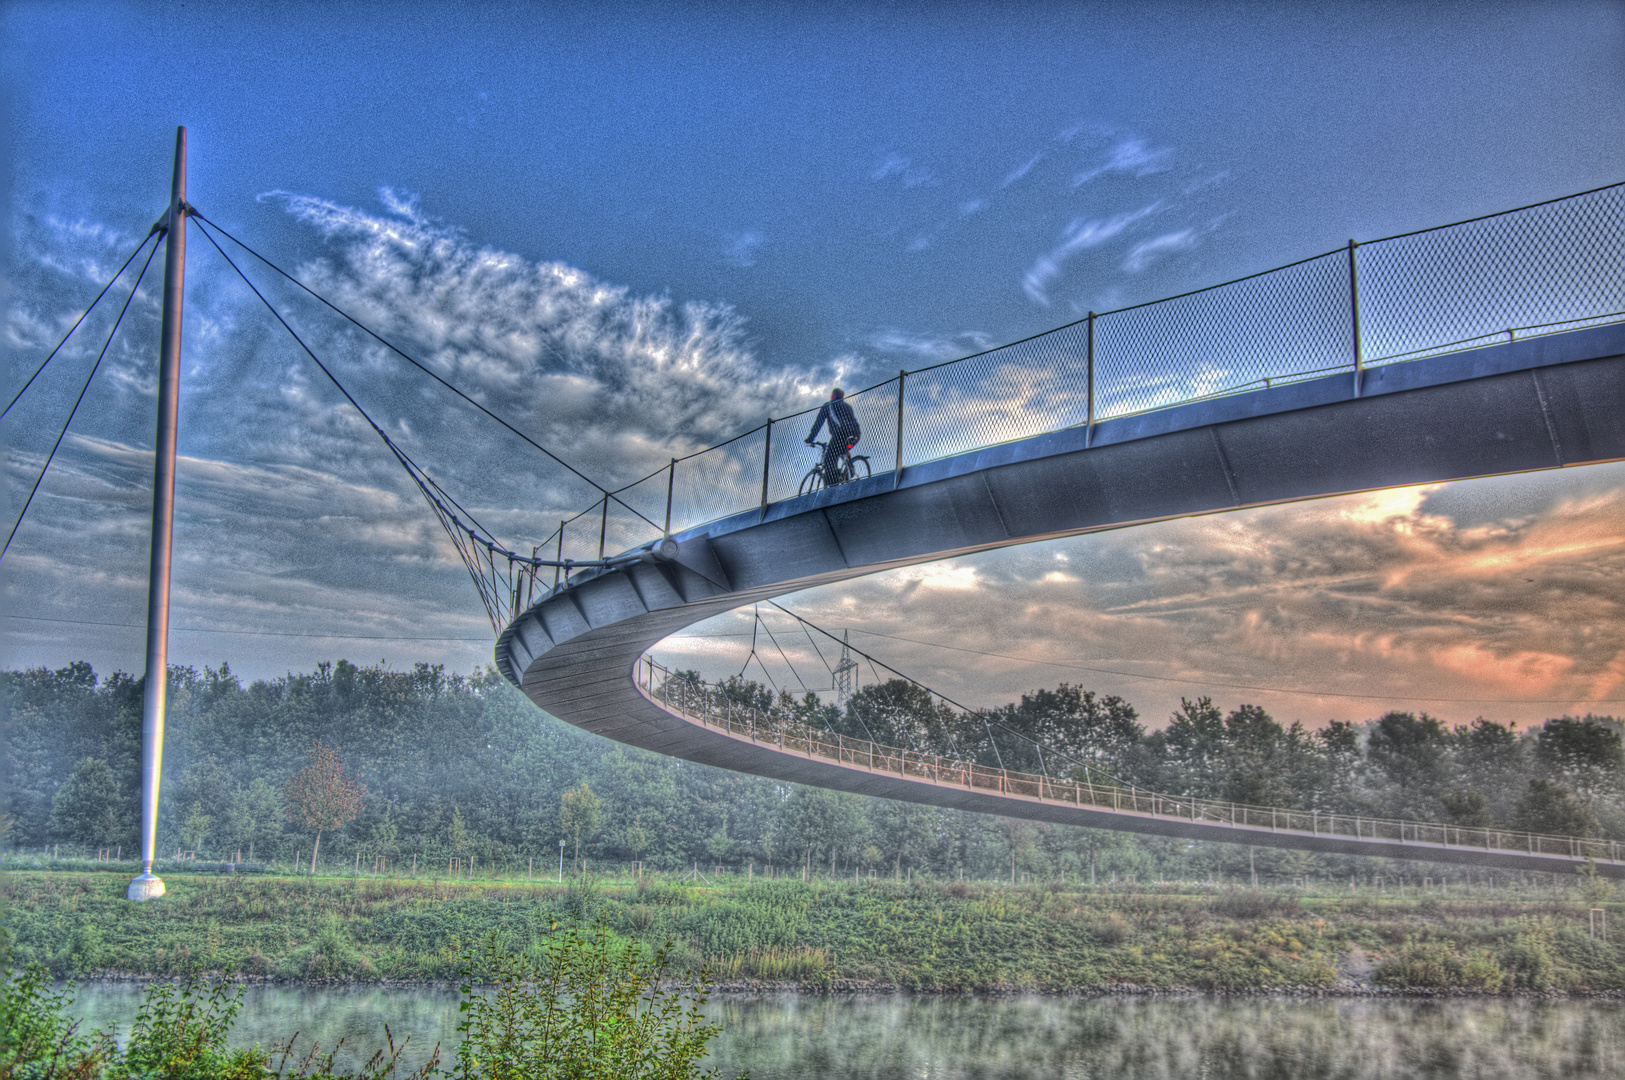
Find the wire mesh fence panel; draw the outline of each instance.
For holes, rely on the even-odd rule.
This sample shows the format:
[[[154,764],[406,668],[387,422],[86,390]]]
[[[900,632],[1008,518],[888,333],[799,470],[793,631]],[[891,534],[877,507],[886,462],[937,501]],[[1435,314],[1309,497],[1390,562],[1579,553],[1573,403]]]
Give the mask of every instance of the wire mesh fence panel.
[[[947,365],[907,374],[904,395],[904,467],[1085,422],[1088,415],[1088,360],[1087,323],[1063,327],[1040,336]]]
[[[1522,332],[1548,333],[1577,328],[1625,313],[1625,185],[1618,186],[1504,214],[1359,246],[1358,267],[1363,349],[1368,364],[1379,364],[1505,340]]]
[[[861,433],[858,443],[853,447],[854,479],[889,472],[895,468],[897,423],[897,383],[895,379],[844,398],[852,409]],[[818,415],[817,408],[772,422],[772,451],[769,471],[768,500],[775,502],[825,486],[821,477],[816,481],[808,479],[813,470],[822,466],[823,450],[805,444]],[[829,442],[833,435],[827,425],[817,435],[819,441]]]
[[[604,551],[607,556],[618,555],[652,543],[664,534],[660,524],[653,525],[613,497],[609,503],[609,510],[604,532]],[[665,486],[662,478],[661,486],[663,495]],[[662,498],[661,516],[664,511]]]
[[[1353,365],[1352,317],[1346,255],[1336,253],[1193,294],[1097,317],[1094,325],[1095,413],[1097,420],[1152,410],[1199,398],[1257,389],[1299,377],[1313,377]]]
[[[804,445],[818,412],[817,407],[776,419],[771,423],[771,443],[768,466],[768,502],[776,502],[799,495],[810,470],[822,460],[817,448]],[[820,437],[829,437],[825,431]]]
[[[902,396],[902,463],[906,466],[1075,425],[1350,370],[1358,348],[1365,364],[1379,364],[1531,334],[1554,333],[1625,317],[1625,184],[1542,205],[1367,245],[1339,251],[1196,293],[1097,316],[1072,325],[976,356],[907,375]],[[822,485],[808,478],[821,456],[802,444],[815,416],[809,409],[677,463],[672,480],[671,528],[684,530]],[[898,462],[898,382],[894,380],[848,398],[864,432],[856,456],[866,458],[870,474],[886,474]],[[657,476],[641,483],[623,499],[636,513],[611,509],[616,537],[605,548],[623,550],[642,541],[637,516],[665,525],[665,504]],[[567,558],[596,558],[601,517],[566,527]]]
[[[767,431],[763,427],[677,463],[673,487],[672,530],[684,530],[759,506],[761,502],[764,451]]]
[[[566,522],[563,528],[562,559],[583,561],[596,560],[599,556],[599,540],[602,523],[601,503]]]
[[[661,471],[618,492],[610,499],[605,554],[616,555],[649,543],[663,536],[669,475],[667,469]]]

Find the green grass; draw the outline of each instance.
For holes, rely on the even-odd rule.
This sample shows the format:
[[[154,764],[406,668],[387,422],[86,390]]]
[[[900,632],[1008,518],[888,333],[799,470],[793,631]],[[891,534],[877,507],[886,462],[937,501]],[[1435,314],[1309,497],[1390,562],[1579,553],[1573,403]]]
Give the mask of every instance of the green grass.
[[[1375,980],[1397,988],[1493,991],[1625,989],[1625,905],[1609,904],[1614,944],[1591,940],[1585,902],[1462,895],[1403,900],[1152,886],[1091,888],[927,883],[758,881],[710,888],[646,879],[639,884],[546,884],[165,874],[168,896],[142,906],[124,901],[127,873],[20,871],[0,880],[0,895],[21,961],[39,960],[63,977],[101,974],[172,975],[199,967],[293,980],[452,980],[465,951],[494,933],[509,949],[532,949],[562,919],[600,916],[618,934],[653,946],[672,939],[678,968],[709,964],[719,978],[819,987],[860,984],[928,990],[1027,989],[1057,991],[1125,984],[1227,990],[1338,986],[1340,963],[1356,949],[1376,960]]]

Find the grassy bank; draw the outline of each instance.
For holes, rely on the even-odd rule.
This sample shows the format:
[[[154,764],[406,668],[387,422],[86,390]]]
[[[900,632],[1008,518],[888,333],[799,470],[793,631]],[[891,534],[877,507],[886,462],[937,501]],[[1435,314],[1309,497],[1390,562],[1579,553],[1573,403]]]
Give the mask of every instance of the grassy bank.
[[[128,873],[20,871],[0,880],[0,899],[21,960],[41,960],[61,975],[167,975],[201,967],[290,980],[366,979],[443,980],[454,978],[463,952],[495,932],[510,948],[529,948],[563,918],[600,916],[620,935],[652,943],[674,939],[679,966],[709,963],[718,979],[837,988],[858,985],[936,990],[1026,989],[1060,991],[1117,985],[1224,990],[1311,987],[1463,988],[1480,991],[1625,989],[1625,905],[1608,903],[1612,944],[1592,937],[1587,903],[1463,895],[1394,899],[1174,887],[1013,887],[971,884],[765,881],[711,888],[648,880],[634,885],[575,885],[166,875],[167,897],[139,906],[123,900]]]

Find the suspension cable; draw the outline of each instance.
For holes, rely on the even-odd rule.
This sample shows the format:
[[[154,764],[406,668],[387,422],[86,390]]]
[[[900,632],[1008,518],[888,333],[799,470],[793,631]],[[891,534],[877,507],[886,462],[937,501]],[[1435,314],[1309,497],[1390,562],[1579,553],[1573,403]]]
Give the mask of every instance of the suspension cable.
[[[56,346],[50,352],[0,413],[0,419],[5,416],[67,342],[75,331],[97,305],[153,235],[164,231],[161,225],[155,224],[130,255],[76,320]]]
[[[113,340],[151,262],[158,250],[156,243],[149,253],[136,280],[124,302],[106,339],[42,467],[4,544],[0,549],[0,560],[4,557],[22,522],[87,392]]]
[[[651,526],[660,526],[615,496],[614,492],[602,485],[494,412],[433,370],[309,287],[223,227],[194,209],[190,216],[206,223],[282,277],[378,342],[438,382],[460,398],[607,497],[612,499]]]
[[[495,622],[495,598],[482,577],[476,555],[464,547],[460,537],[447,519],[457,520],[450,510],[439,500],[443,498],[465,514],[483,532],[489,533],[476,519],[457,503],[403,450],[382,429],[291,326],[206,230],[199,225],[200,230],[241,279],[384,443],[386,447],[403,467],[441,520],[442,525],[451,537],[490,617]],[[471,543],[480,543],[494,552],[494,542],[475,535],[474,530],[465,528]]]

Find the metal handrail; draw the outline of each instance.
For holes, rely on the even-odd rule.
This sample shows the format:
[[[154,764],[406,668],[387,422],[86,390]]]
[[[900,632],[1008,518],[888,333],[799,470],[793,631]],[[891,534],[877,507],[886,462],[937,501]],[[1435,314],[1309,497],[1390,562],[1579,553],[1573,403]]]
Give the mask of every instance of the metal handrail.
[[[1620,841],[1319,811],[1260,806],[1197,797],[1165,795],[1129,785],[1105,784],[1012,771],[848,737],[832,731],[821,732],[786,717],[730,700],[720,687],[678,676],[646,655],[639,660],[637,686],[648,699],[685,719],[782,752],[834,762],[841,766],[1017,798],[1110,811],[1114,813],[1275,832],[1464,849],[1561,856],[1615,863],[1621,862]]]

